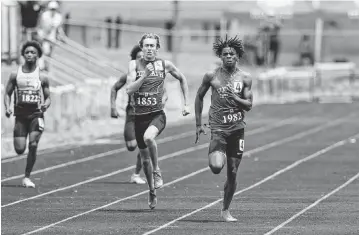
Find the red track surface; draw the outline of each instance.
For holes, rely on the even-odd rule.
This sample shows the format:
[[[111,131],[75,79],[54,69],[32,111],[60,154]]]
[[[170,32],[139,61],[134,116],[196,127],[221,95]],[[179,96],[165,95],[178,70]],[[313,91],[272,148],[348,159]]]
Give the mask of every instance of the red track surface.
[[[242,161],[238,178],[237,194],[232,202],[231,209],[232,215],[240,220],[236,223],[225,223],[221,221],[220,214],[221,202],[207,206],[221,198],[225,176],[225,170],[219,175],[213,175],[207,168],[207,148],[204,144],[208,142],[208,136],[202,137],[200,145],[193,145],[195,135],[159,144],[159,154],[168,158],[160,161],[164,180],[168,185],[157,191],[158,204],[155,210],[150,210],[147,205],[147,186],[128,184],[133,168],[105,177],[98,177],[134,165],[136,153],[124,152],[113,154],[51,170],[46,170],[32,176],[37,186],[36,190],[19,187],[21,179],[5,181],[8,177],[15,176],[23,173],[25,161],[21,160],[6,163],[2,163],[2,234],[23,234],[38,230],[37,234],[143,234],[167,225],[152,234],[265,234],[349,180],[359,172],[359,143],[351,143],[347,138],[359,134],[359,104],[320,104],[270,105],[256,107],[247,117],[247,124],[245,150],[248,154]],[[274,234],[359,234],[358,220],[359,190],[359,181],[357,179],[278,229]],[[52,166],[123,147],[123,145],[104,144],[79,147],[39,156],[34,170],[44,169]],[[158,139],[194,130],[194,122],[178,127],[168,127]],[[311,157],[285,170],[279,171],[311,155]],[[89,181],[76,186],[63,188],[86,180]],[[285,123],[274,126],[274,124],[293,117]],[[111,137],[121,139],[122,135]],[[90,180],[97,176],[99,180]],[[204,207],[195,213],[191,212]],[[53,193],[45,193],[58,189]],[[175,153],[182,150],[182,154]]]

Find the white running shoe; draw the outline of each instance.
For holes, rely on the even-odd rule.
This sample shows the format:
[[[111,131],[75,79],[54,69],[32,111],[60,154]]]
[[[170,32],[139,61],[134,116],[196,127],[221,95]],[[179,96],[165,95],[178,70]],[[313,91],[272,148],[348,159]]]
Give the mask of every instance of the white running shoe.
[[[160,170],[156,170],[158,171],[153,171],[153,173],[154,185],[155,189],[159,189],[160,188],[163,186],[163,181],[162,176]]]
[[[221,213],[221,217],[227,222],[236,222],[237,220],[236,218],[232,217],[229,211],[230,210],[228,210],[223,211],[222,209]]]
[[[146,181],[145,180],[141,178],[139,174],[133,174],[131,177],[130,181],[131,183],[140,184],[146,184]]]
[[[24,177],[26,178],[23,178],[22,182],[22,186],[26,187],[27,188],[35,188],[35,184],[28,178]]]
[[[157,203],[156,191],[155,190],[151,191],[150,189],[149,194],[148,202],[150,209],[154,209]]]

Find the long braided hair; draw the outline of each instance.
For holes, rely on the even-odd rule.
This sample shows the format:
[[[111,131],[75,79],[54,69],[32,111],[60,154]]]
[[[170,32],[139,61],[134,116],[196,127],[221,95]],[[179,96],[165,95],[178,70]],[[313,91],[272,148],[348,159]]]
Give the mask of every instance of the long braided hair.
[[[236,52],[238,56],[239,59],[242,58],[242,57],[244,53],[244,48],[242,40],[240,40],[237,36],[230,38],[229,39],[227,34],[224,40],[223,40],[220,38],[217,39],[215,43],[213,43],[213,51],[215,52],[216,56],[221,57],[222,51],[224,48],[228,47],[233,48]]]

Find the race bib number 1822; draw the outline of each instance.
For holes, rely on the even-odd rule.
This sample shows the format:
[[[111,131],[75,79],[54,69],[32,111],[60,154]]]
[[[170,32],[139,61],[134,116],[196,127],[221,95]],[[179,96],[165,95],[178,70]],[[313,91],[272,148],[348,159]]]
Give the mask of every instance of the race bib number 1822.
[[[19,103],[22,103],[35,104],[40,102],[40,97],[38,93],[37,92],[27,91],[20,91],[19,94]]]

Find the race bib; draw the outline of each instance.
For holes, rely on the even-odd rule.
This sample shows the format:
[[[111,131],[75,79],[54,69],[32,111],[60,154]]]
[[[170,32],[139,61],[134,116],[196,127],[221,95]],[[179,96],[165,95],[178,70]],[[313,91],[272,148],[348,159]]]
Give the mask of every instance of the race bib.
[[[40,102],[40,96],[38,91],[21,91],[21,89],[18,93],[18,97],[19,101],[17,102],[24,104],[36,104]]]
[[[136,95],[135,102],[136,106],[156,106],[158,103],[158,97],[159,97],[157,93],[153,94],[147,93],[143,93],[145,94],[140,94]]]
[[[234,123],[242,120],[243,116],[242,118],[242,113],[237,111],[235,111],[232,109],[230,109],[228,113],[229,114],[223,114],[222,117],[222,123],[225,124],[230,123]]]

